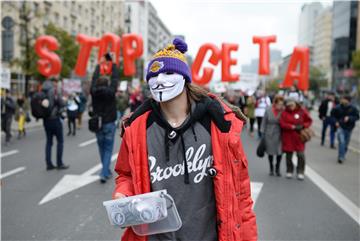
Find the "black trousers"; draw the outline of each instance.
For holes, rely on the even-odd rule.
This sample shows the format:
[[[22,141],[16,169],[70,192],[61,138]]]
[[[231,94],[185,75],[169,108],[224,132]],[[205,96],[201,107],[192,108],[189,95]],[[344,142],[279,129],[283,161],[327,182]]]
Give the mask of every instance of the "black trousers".
[[[298,160],[296,170],[297,174],[304,174],[305,168],[305,157],[304,152],[297,152],[297,158]],[[286,152],[286,159],[287,173],[293,173],[294,169],[294,166],[292,161],[293,153],[294,152]]]
[[[75,135],[76,133],[76,117],[68,117],[68,126],[69,132],[68,132],[69,134],[72,133]]]
[[[8,114],[2,114],[1,119],[1,123],[2,131],[6,132],[5,133],[5,141],[8,142],[9,142],[12,136],[11,133],[11,128],[12,120],[13,116]]]
[[[250,133],[253,133],[254,129],[255,118],[251,118],[249,119],[250,127]]]
[[[261,135],[261,130],[260,132],[263,117],[256,117],[257,121],[258,131],[258,136],[260,139]]]
[[[275,169],[276,173],[280,173],[280,167],[282,156],[283,155],[277,155],[276,158],[276,162]],[[274,156],[272,155],[268,155],[269,162],[270,168],[270,172],[273,172],[274,170],[273,162]]]

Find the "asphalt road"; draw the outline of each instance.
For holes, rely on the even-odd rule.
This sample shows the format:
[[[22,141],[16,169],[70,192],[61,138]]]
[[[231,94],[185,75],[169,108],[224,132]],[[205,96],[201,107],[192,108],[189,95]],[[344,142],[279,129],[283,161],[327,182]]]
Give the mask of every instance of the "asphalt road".
[[[111,199],[111,194],[114,186],[112,180],[104,185],[96,181],[99,159],[96,143],[87,141],[94,139],[94,135],[83,128],[76,137],[65,137],[65,145],[64,162],[70,165],[70,169],[63,171],[54,170],[46,172],[44,157],[45,135],[41,129],[36,129],[28,134],[26,139],[13,142],[10,147],[2,147],[1,190],[1,234],[2,240],[119,240],[122,230],[110,226],[102,202]],[[348,206],[346,202],[337,204],[335,199],[330,197],[334,191],[329,193],[327,184],[314,180],[314,174],[303,181],[291,180],[268,176],[268,168],[266,159],[259,159],[255,156],[256,140],[243,133],[242,138],[249,161],[249,165],[252,182],[263,184],[258,196],[255,207],[258,225],[259,240],[359,240],[360,234],[359,223],[354,220],[354,216],[346,212]],[[336,164],[336,152],[320,146],[319,140],[315,139],[308,145],[307,152],[308,164],[311,169],[321,176],[338,191],[352,204],[359,210],[359,156],[353,153],[349,154],[348,161],[342,166]],[[118,151],[120,141],[118,135],[113,153]],[[80,187],[68,193],[64,192],[76,186]],[[284,174],[285,164],[283,159],[282,171]],[[51,200],[57,192],[60,196]],[[46,195],[45,202],[39,205]],[[74,182],[68,186],[69,180]]]

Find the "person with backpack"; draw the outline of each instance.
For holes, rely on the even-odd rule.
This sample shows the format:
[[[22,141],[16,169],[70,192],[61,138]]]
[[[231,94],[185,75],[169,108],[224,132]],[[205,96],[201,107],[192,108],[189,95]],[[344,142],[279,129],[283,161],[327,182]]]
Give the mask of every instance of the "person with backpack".
[[[124,120],[122,141],[115,169],[117,176],[113,198],[121,198],[166,189],[174,200],[182,220],[182,227],[178,231],[144,236],[139,236],[129,227],[125,232],[121,240],[153,241],[168,240],[217,241],[257,241],[257,231],[255,214],[252,209],[253,204],[248,169],[248,162],[244,152],[241,138],[241,130],[246,120],[245,116],[238,107],[231,105],[208,91],[191,83],[190,69],[184,54],[187,50],[187,44],[177,37],[173,42],[164,49],[157,52],[149,62],[146,78],[152,97],[139,106],[128,119]]]
[[[12,120],[15,113],[16,105],[14,100],[11,95],[10,90],[6,89],[5,91],[5,95],[1,97],[1,123],[2,129],[5,133],[5,145],[9,145],[12,136],[11,134],[11,130]]]
[[[57,92],[57,78],[53,78],[47,80],[43,83],[41,92],[34,94],[32,101],[32,112],[35,118],[42,118],[45,131],[46,135],[46,147],[45,152],[46,170],[60,169],[58,170],[68,169],[69,165],[64,164],[63,159],[64,138],[63,133],[63,124],[64,112],[65,104],[61,96]],[[57,164],[55,167],[52,162],[51,151],[53,143],[53,138],[55,135],[57,142],[56,162]]]
[[[68,131],[67,135],[69,136],[72,134],[74,137],[76,134],[76,118],[78,117],[80,101],[79,97],[77,97],[75,93],[71,93],[68,98],[67,103],[67,108],[66,106],[67,111],[68,125]]]
[[[89,129],[95,131],[102,165],[102,170],[100,174],[100,182],[105,183],[112,175],[110,168],[111,159],[113,152],[114,141],[115,135],[117,115],[116,104],[116,92],[119,79],[119,69],[113,61],[111,57],[103,57],[102,58],[99,65],[97,65],[93,76],[91,86],[92,108],[92,117],[89,121]],[[112,70],[110,79],[106,76],[100,76],[100,65],[105,62],[112,62]],[[97,122],[97,127],[94,129],[90,123]],[[109,56],[110,54],[105,55]]]

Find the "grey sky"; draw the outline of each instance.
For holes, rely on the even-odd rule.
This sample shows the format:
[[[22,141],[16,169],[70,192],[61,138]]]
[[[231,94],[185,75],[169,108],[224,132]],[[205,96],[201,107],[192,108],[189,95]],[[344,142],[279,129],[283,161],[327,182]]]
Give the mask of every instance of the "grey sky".
[[[310,1],[245,1],[218,1],[210,0],[192,1],[188,0],[178,1],[151,0],[159,15],[163,21],[173,34],[179,34],[184,35],[189,47],[189,54],[195,57],[200,46],[204,43],[208,42],[213,43],[220,47],[222,43],[227,42],[239,44],[238,52],[232,56],[238,60],[237,69],[243,64],[249,63],[252,58],[258,57],[259,50],[258,45],[251,44],[253,35],[277,35],[277,42],[271,45],[272,48],[276,48],[282,51],[283,56],[290,54],[297,43],[298,20],[302,5],[306,2]],[[323,6],[330,6],[333,1],[322,1]]]

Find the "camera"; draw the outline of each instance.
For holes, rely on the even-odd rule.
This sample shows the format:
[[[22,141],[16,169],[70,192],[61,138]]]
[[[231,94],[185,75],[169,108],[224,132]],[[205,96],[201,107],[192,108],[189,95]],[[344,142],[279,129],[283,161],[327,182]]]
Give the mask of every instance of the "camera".
[[[109,52],[104,55],[106,61],[112,61],[112,57],[110,53]]]

